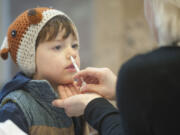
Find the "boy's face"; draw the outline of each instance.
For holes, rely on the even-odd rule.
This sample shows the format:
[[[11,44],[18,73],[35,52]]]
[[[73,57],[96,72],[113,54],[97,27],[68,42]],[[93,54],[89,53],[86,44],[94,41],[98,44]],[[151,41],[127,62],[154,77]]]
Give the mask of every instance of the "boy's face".
[[[37,48],[36,55],[36,72],[34,76],[34,79],[40,80],[44,79],[49,81],[54,88],[58,88],[56,87],[60,84],[66,84],[74,82],[72,77],[75,73],[76,71],[71,61],[70,56],[73,56],[78,66],[80,66],[79,47],[79,40],[78,42],[72,34],[71,34],[65,39],[62,38],[64,34],[64,31],[60,31],[57,36],[54,40],[50,41],[46,41],[39,44]]]

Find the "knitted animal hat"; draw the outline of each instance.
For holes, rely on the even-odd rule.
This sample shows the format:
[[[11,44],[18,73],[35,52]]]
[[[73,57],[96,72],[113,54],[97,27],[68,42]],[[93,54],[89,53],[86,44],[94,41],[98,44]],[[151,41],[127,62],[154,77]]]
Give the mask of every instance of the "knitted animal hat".
[[[68,16],[64,13],[60,11],[51,8],[41,7],[42,8],[37,8],[31,9],[26,11],[16,18],[14,22],[9,26],[7,35],[4,40],[2,46],[1,45],[0,55],[4,60],[8,58],[8,54],[9,52],[14,62],[18,65],[22,72],[24,72],[27,76],[31,77],[35,72],[36,65],[35,62],[35,50],[36,40],[40,31],[47,22],[54,17],[59,15],[64,16],[69,19],[72,23],[74,27],[76,33],[78,34],[76,28],[74,24]]]

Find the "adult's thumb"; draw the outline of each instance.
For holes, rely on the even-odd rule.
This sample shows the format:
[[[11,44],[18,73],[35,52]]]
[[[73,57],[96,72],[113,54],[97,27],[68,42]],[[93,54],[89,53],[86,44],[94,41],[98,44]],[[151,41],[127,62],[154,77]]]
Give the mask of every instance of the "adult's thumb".
[[[56,107],[64,108],[64,100],[60,99],[55,99],[57,100],[52,101],[52,105]]]
[[[81,93],[82,92],[92,92],[99,93],[99,90],[100,92],[102,88],[101,85],[97,84],[99,85],[95,84],[87,84],[83,86],[80,88]]]

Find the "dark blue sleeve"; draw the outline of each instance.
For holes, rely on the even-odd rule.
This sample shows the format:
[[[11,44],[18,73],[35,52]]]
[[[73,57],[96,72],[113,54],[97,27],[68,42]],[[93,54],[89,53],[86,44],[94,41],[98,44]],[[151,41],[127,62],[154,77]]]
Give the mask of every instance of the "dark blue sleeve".
[[[28,133],[28,125],[26,120],[24,114],[17,104],[10,102],[6,103],[0,110],[0,122],[3,122],[9,119],[14,122],[17,126],[25,132]]]
[[[83,135],[84,129],[85,121],[83,116],[79,116],[81,117],[72,117],[72,118],[74,125],[75,135]]]
[[[96,129],[99,133],[101,135],[122,135],[122,129],[120,123],[120,114],[118,110],[110,103],[105,99],[103,98],[98,98],[96,99],[95,99],[88,104],[85,110],[85,118],[92,127]]]

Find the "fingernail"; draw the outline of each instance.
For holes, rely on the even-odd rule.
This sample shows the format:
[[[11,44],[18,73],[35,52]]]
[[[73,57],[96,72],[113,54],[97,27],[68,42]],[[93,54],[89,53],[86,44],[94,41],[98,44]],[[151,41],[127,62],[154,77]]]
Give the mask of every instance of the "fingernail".
[[[54,107],[56,103],[54,102],[56,101],[52,101],[51,103]]]
[[[84,91],[86,87],[87,86],[82,85],[80,88],[80,91]]]
[[[80,88],[80,92],[84,91],[83,90],[81,86]]]

